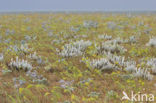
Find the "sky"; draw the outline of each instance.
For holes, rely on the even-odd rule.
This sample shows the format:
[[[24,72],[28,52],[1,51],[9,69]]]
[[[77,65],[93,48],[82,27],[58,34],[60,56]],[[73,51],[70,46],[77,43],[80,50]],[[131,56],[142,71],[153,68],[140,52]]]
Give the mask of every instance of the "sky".
[[[9,11],[9,12],[14,11],[152,11],[156,10],[156,0],[0,0],[0,12],[4,12]]]

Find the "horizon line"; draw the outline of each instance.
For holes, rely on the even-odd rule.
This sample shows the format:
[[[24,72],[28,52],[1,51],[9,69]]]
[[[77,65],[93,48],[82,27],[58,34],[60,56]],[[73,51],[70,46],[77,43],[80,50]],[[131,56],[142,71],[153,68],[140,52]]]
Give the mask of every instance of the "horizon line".
[[[129,13],[127,12],[132,13],[154,13],[155,12],[156,14],[156,10],[8,10],[6,11],[0,11],[0,15],[2,13],[67,13],[65,12],[72,13],[110,13],[108,12],[112,13],[110,12],[115,13]]]

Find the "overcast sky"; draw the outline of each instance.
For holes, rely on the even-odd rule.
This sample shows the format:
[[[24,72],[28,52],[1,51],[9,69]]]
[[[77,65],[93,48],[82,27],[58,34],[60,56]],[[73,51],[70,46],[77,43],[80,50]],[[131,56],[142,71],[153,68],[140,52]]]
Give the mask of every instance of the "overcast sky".
[[[129,11],[142,10],[156,10],[156,0],[0,0],[0,10],[1,12],[10,11],[124,11],[131,10]]]

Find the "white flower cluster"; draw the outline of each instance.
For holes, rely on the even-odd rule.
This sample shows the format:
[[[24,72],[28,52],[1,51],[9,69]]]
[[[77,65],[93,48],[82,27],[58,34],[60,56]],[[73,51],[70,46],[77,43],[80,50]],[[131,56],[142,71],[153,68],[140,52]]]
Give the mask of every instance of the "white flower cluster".
[[[147,46],[156,47],[156,37],[152,37],[154,38],[150,38],[149,42],[146,44]]]
[[[98,23],[93,21],[84,21],[83,25],[84,25],[85,28],[92,28],[90,27],[97,28],[98,27]]]
[[[85,50],[88,46],[92,45],[92,42],[88,41],[85,41],[81,40],[79,41],[73,42],[75,43],[66,44],[63,49],[59,54],[64,57],[69,57],[82,55]]]
[[[99,60],[95,59],[94,60],[90,62],[90,66],[94,69],[105,70],[111,70],[115,69],[114,65],[113,64],[109,62],[110,61],[104,58],[100,58],[102,59],[97,59]]]
[[[8,66],[11,68],[9,69],[15,69],[19,71],[22,70],[27,71],[32,69],[32,65],[27,61],[23,59],[22,60],[18,59],[18,58],[17,56],[15,62],[12,58],[11,61]]]

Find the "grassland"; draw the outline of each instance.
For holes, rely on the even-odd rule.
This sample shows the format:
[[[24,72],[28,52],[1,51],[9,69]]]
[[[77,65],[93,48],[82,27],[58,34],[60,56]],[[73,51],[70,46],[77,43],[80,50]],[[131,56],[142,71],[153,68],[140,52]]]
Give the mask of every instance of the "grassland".
[[[131,91],[156,95],[156,18],[155,14],[117,14],[87,13],[82,14],[80,13],[61,13],[45,14],[34,13],[30,14],[1,14],[0,17],[0,103],[132,103],[131,101],[121,100],[124,90],[127,94],[131,94]]]

